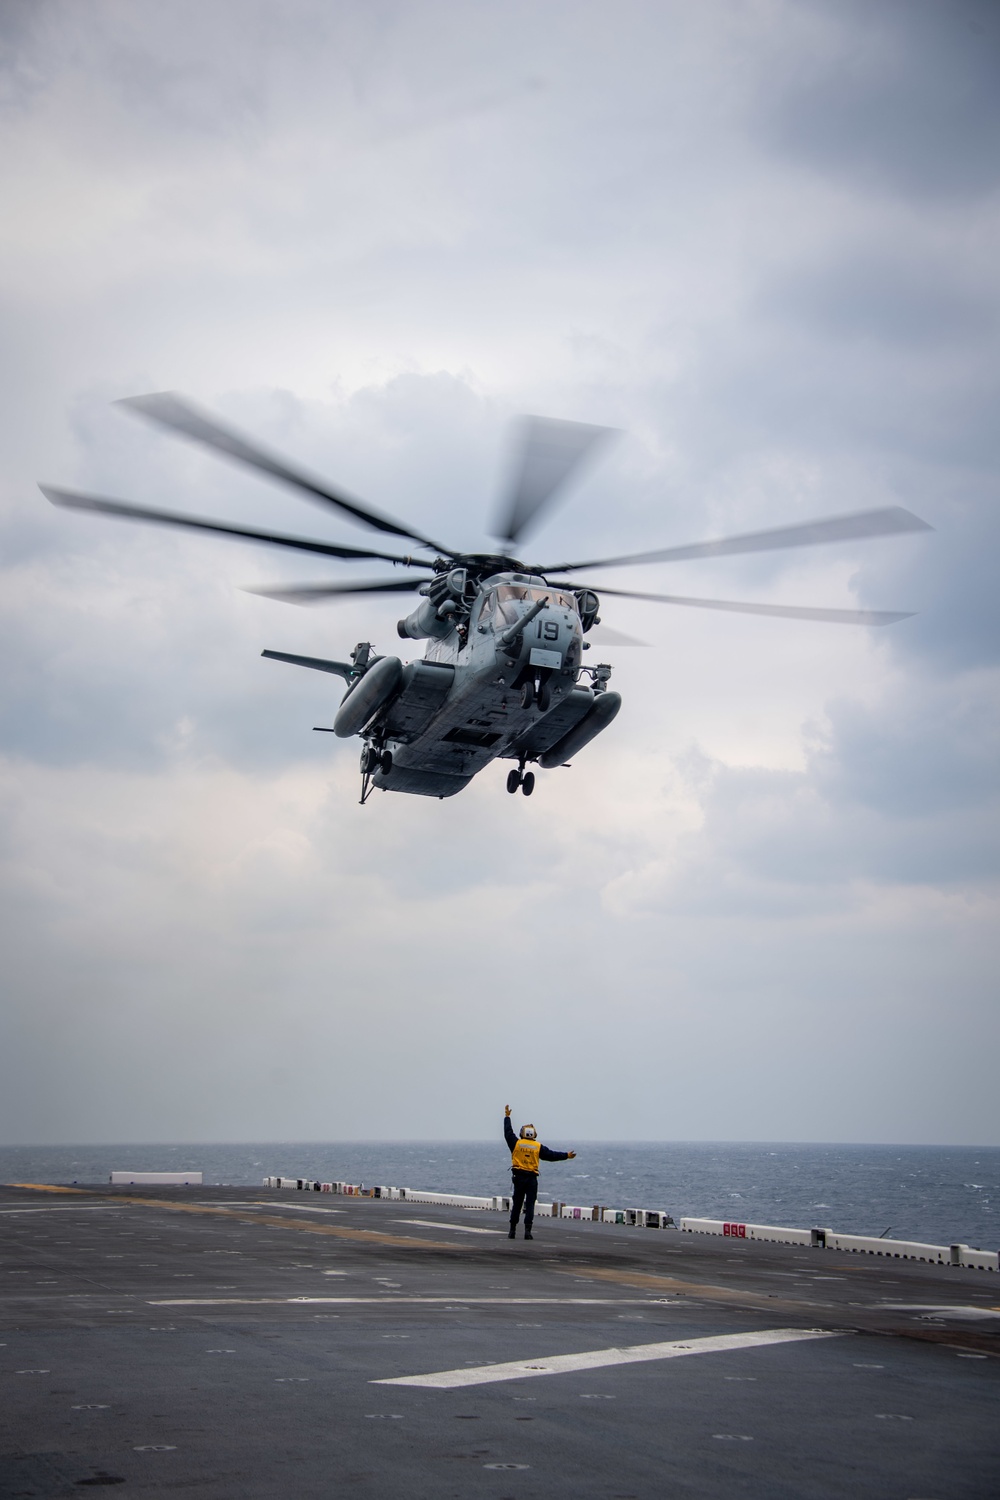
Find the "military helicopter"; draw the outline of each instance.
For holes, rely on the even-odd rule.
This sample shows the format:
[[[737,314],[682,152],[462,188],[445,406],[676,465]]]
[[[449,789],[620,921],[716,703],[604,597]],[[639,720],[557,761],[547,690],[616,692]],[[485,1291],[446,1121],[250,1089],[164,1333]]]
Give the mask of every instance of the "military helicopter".
[[[621,696],[608,688],[612,666],[583,662],[592,643],[585,638],[599,623],[600,598],[594,586],[560,576],[604,568],[742,554],[932,529],[902,507],[875,509],[711,541],[613,557],[545,564],[520,561],[512,552],[563,486],[611,435],[611,429],[549,418],[525,417],[520,423],[510,486],[492,527],[502,549],[494,554],[456,551],[324,484],[211,417],[176,393],[157,393],[117,402],[130,411],[277,480],[380,534],[413,542],[426,558],[258,530],[42,485],[42,493],[57,506],[219,534],[346,561],[377,560],[406,570],[402,577],[253,590],[268,597],[302,604],[351,595],[416,592],[420,601],[396,626],[402,640],[427,640],[424,658],[404,663],[397,655],[377,655],[368,641],[359,643],[346,662],[265,649],[262,656],[341,677],[348,685],[329,732],[361,738],[361,803],[376,789],[444,798],[457,794],[495,758],[514,762],[507,778],[507,792],[532,795],[536,777],[530,766],[563,767],[612,722],[621,707]],[[909,617],[906,613],[757,604],[603,588],[604,595],[800,620],[884,626]]]

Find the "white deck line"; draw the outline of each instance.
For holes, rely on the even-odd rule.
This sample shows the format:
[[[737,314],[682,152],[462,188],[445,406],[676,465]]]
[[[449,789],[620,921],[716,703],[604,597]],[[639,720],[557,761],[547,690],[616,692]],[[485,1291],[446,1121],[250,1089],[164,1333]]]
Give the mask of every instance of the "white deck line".
[[[0,1209],[0,1214],[9,1215],[32,1213],[61,1213],[122,1211],[132,1205],[113,1202],[98,1204],[92,1204],[66,1203],[6,1208]]]
[[[376,1384],[444,1389],[604,1368],[618,1365],[669,1359],[688,1355],[740,1350],[771,1345],[845,1336],[841,1333],[822,1330],[779,1329],[599,1350],[547,1357],[523,1362],[513,1362],[442,1371],[428,1374],[382,1379],[370,1382]]]
[[[516,1297],[512,1298],[455,1295],[449,1296],[431,1296],[386,1294],[377,1296],[328,1296],[201,1298],[166,1299],[149,1300],[146,1305],[155,1306],[279,1305],[301,1305],[305,1304],[397,1306],[401,1304],[436,1305],[463,1307],[485,1305],[514,1306],[651,1306],[651,1298]]]
[[[280,1200],[276,1202],[268,1202],[256,1200],[251,1203],[235,1206],[246,1206],[261,1207],[271,1212],[276,1210],[324,1214],[345,1214],[348,1210],[340,1208],[326,1207],[285,1202]],[[223,1202],[222,1206],[228,1207],[233,1205]]]
[[[437,1230],[446,1229],[464,1233],[486,1235],[504,1235],[506,1231],[494,1229],[487,1229],[476,1226],[460,1225],[443,1221],[432,1221],[406,1218],[408,1219],[394,1219],[395,1223],[431,1228]]]
[[[929,1317],[938,1316],[979,1319],[1000,1317],[1000,1306],[984,1306],[952,1304],[909,1304],[883,1300],[880,1305],[886,1311],[912,1311]]]

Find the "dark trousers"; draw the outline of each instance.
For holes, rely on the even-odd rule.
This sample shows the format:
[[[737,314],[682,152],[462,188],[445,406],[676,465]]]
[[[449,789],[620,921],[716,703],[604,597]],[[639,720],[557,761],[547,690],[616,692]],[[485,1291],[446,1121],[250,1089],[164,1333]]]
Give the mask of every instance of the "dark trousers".
[[[531,1228],[538,1188],[538,1173],[512,1169],[513,1192],[510,1222],[512,1228],[516,1228],[523,1206],[526,1231]]]

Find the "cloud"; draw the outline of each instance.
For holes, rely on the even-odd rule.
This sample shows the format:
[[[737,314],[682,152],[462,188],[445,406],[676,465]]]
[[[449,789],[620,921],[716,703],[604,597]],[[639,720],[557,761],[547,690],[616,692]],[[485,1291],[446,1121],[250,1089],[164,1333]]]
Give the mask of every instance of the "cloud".
[[[937,354],[946,353],[948,344],[961,343],[964,353],[979,335],[987,342],[994,330],[996,310],[989,293],[976,297],[964,277],[946,262],[915,263],[901,259],[896,246],[891,255],[860,254],[826,267],[817,267],[781,278],[767,291],[767,312],[773,317],[806,325],[822,337],[864,345],[902,346],[914,354],[922,350]]]
[[[788,15],[796,42],[781,57],[784,85],[761,102],[761,127],[767,141],[810,167],[838,175],[855,189],[924,199],[971,200],[993,191],[1000,179],[1000,105],[997,94],[999,29],[996,9],[986,0],[963,0],[944,9],[929,0],[892,0],[875,8],[858,2],[813,8]]]
[[[8,1139],[491,1135],[527,1019],[546,1116],[578,1135],[925,1140],[931,1091],[940,1140],[996,1140],[989,1040],[995,1035],[997,592],[996,100],[990,8],[631,5],[624,20],[601,7],[324,6],[93,4],[55,2],[7,14],[0,179],[5,205],[0,523],[0,864],[7,1001],[0,1023],[0,1128]],[[37,481],[356,544],[364,533],[331,512],[128,417],[116,397],[177,387],[295,461],[455,546],[484,547],[505,464],[508,419],[524,410],[623,429],[531,542],[539,559],[614,555],[876,506],[905,504],[937,528],[919,537],[598,573],[613,587],[770,602],[918,610],[890,632],[858,632],[605,599],[604,619],[655,649],[609,651],[625,706],[610,730],[527,799],[507,797],[496,765],[451,804],[385,795],[358,807],[357,744],[311,733],[335,712],[339,683],[259,658],[262,647],[340,658],[360,639],[397,650],[398,598],[296,610],[240,592],[241,584],[321,581],[336,569],[263,549],[55,511]]]

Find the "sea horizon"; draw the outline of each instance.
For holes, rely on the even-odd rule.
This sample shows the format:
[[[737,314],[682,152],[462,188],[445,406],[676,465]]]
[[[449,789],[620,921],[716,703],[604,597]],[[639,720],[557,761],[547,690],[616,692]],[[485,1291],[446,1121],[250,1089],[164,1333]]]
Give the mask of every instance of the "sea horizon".
[[[876,1235],[939,1244],[962,1243],[993,1251],[1000,1241],[1000,1147],[882,1143],[611,1140],[552,1140],[553,1149],[577,1149],[575,1161],[543,1165],[541,1194],[572,1203],[664,1209],[678,1220],[684,1215]],[[0,1146],[0,1180],[91,1186],[106,1183],[112,1170],[190,1170],[203,1172],[205,1184],[260,1188],[265,1176],[278,1175],[491,1195],[505,1192],[509,1184],[509,1155],[499,1134],[494,1139],[404,1140],[136,1141]]]

